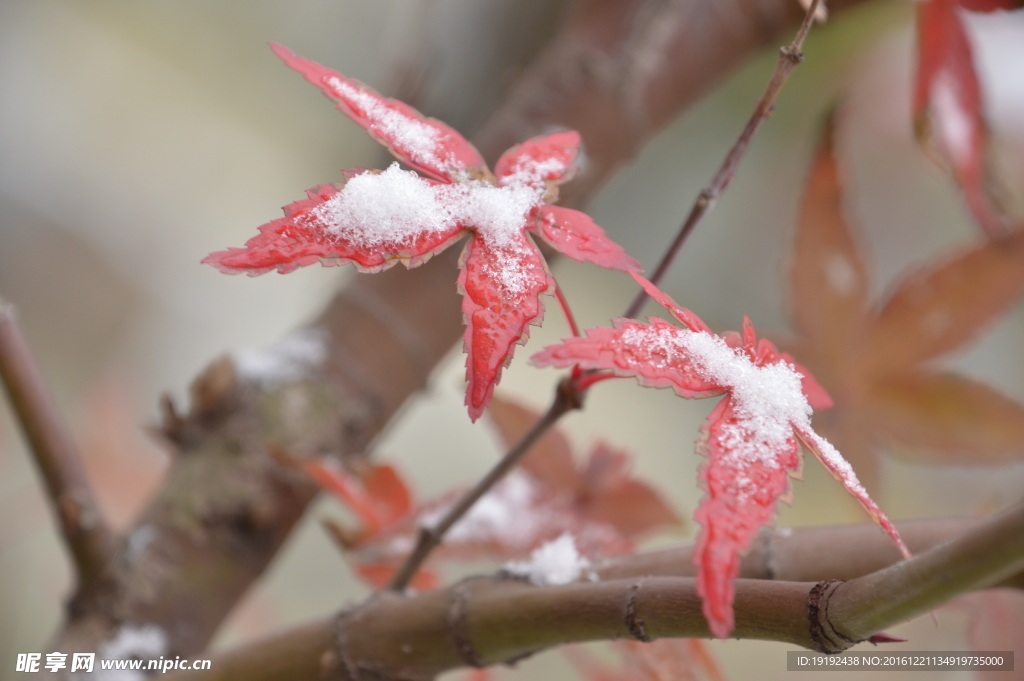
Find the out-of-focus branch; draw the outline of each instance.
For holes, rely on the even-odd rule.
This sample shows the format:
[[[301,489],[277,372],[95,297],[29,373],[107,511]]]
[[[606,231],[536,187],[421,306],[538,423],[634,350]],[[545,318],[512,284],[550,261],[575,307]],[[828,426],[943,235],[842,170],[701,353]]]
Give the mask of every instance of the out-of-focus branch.
[[[168,407],[164,433],[177,452],[163,489],[124,541],[108,590],[92,599],[82,615],[71,619],[55,641],[56,649],[91,651],[126,622],[149,623],[164,631],[171,654],[190,655],[202,649],[241,594],[264,571],[316,492],[308,481],[278,465],[269,452],[280,448],[296,458],[333,454],[344,460],[361,455],[462,334],[461,312],[454,284],[458,250],[453,247],[423,267],[353,278],[308,331],[324,341],[324,356],[299,378],[268,382],[243,372],[228,358],[216,361],[195,381],[191,408],[184,418]],[[649,136],[746,58],[797,24],[802,12],[796,0],[581,0],[543,56],[525,74],[515,92],[474,140],[487,159],[494,160],[504,149],[554,125],[578,129],[586,142],[587,160],[579,179],[566,186],[562,197],[580,206],[615,168],[630,159]],[[645,38],[663,26],[670,12],[675,29],[652,43]],[[836,0],[833,11],[862,0]]]
[[[14,306],[0,299],[0,377],[5,385],[12,405],[27,439],[43,478],[58,519],[61,532],[73,557],[80,589],[91,589],[113,556],[113,535],[104,520],[90,488],[81,460],[67,428],[50,397],[32,355],[18,326]]]
[[[458,666],[505,663],[554,645],[580,641],[622,638],[707,637],[709,633],[693,580],[684,564],[667,571],[663,552],[656,561],[645,555],[620,557],[598,568],[599,580],[554,587],[537,587],[501,576],[471,578],[445,589],[408,597],[384,591],[332,620],[321,621],[214,657],[210,671],[169,677],[167,681],[269,681],[326,678],[425,679]],[[915,558],[886,567],[900,556],[874,526],[846,526],[797,530],[774,545],[774,557],[746,563],[743,575],[775,570],[800,581],[737,579],[734,637],[783,641],[824,652],[837,652],[966,591],[989,586],[1024,568],[1024,505],[982,521],[956,520],[920,521],[900,525],[900,531],[920,553]],[[815,558],[837,550],[840,559],[803,560],[813,545]],[[872,569],[869,573],[852,574],[851,567]],[[645,568],[659,566],[652,575]]]

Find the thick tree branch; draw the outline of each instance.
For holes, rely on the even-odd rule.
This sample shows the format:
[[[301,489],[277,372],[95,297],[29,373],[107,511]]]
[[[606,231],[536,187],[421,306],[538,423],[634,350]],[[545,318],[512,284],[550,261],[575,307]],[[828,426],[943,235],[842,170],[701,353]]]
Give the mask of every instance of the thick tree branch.
[[[0,374],[15,412],[32,450],[57,516],[61,532],[73,557],[80,589],[91,590],[113,556],[114,540],[94,498],[77,450],[67,428],[45,388],[44,382],[18,326],[14,306],[0,299]]]
[[[994,585],[1013,576],[1024,568],[1024,503],[980,523],[972,530],[912,559],[848,582],[844,582],[827,591],[822,613],[827,613],[827,621],[822,619],[823,649],[845,649],[847,640],[859,641],[882,629],[924,613],[965,592]]]
[[[293,673],[298,669],[332,674],[337,678],[426,679],[455,667],[508,662],[551,646],[580,641],[622,638],[709,637],[693,577],[660,574],[640,575],[646,566],[667,567],[663,560],[650,561],[650,556],[629,556],[615,559],[599,569],[600,580],[553,587],[538,587],[501,575],[471,578],[446,589],[410,596],[384,592],[329,621],[325,620],[215,657],[210,671],[167,678],[209,681],[265,681],[315,679]],[[900,558],[874,527],[850,526],[796,530],[773,548],[774,560],[802,581],[736,580],[734,637],[783,641],[824,652],[837,652],[966,591],[990,586],[1024,568],[1024,504],[987,520],[918,521],[899,526],[915,549],[935,541],[915,558],[862,575],[851,575],[848,561],[818,560],[834,550],[860,567],[874,568]],[[767,566],[746,562],[743,572],[763,573]],[[332,647],[324,633],[333,630],[337,637]],[[287,676],[260,671],[287,668]],[[814,541],[814,560],[803,560]],[[269,658],[270,654],[287,656],[288,663]],[[851,581],[841,582],[835,575],[848,575]],[[968,532],[949,538],[966,525]]]

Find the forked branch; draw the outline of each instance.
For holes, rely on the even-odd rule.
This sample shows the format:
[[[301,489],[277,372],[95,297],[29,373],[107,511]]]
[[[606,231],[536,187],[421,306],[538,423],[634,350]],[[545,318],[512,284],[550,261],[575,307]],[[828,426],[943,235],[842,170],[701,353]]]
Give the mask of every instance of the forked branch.
[[[36,462],[44,479],[48,494],[56,512],[61,532],[72,554],[80,584],[89,584],[103,571],[112,556],[114,539],[95,501],[79,456],[68,430],[46,390],[40,373],[18,326],[14,306],[0,299],[0,377],[5,385],[14,411],[29,443]]]

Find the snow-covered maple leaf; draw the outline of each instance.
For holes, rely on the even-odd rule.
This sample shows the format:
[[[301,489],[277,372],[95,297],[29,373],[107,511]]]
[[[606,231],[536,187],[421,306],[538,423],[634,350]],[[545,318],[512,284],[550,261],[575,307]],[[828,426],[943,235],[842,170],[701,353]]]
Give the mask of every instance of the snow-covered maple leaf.
[[[913,105],[915,126],[919,138],[949,170],[960,188],[966,204],[977,222],[989,236],[1003,236],[1012,226],[1012,221],[1001,209],[991,190],[992,182],[988,149],[989,136],[985,118],[981,83],[978,76],[971,42],[960,9],[979,12],[1016,9],[1024,5],[1020,0],[923,0],[917,3],[917,68]]]
[[[1000,240],[972,244],[905,274],[884,299],[872,302],[869,268],[857,243],[855,227],[844,217],[842,180],[830,137],[821,145],[808,179],[793,250],[790,274],[790,303],[799,338],[791,347],[828,389],[837,404],[816,423],[854,465],[868,490],[875,491],[879,482],[879,454],[883,451],[925,462],[987,465],[1024,458],[1024,406],[980,381],[934,367],[934,359],[964,346],[1024,297],[1024,231],[1019,230]]]
[[[421,264],[468,233],[472,234],[463,254],[458,286],[463,293],[468,388],[466,402],[472,420],[480,417],[517,342],[524,342],[528,324],[539,323],[543,310],[538,296],[555,286],[532,236],[539,236],[567,257],[625,271],[640,270],[636,262],[584,213],[554,205],[559,185],[571,178],[581,137],[573,130],[535,137],[504,152],[491,173],[479,152],[456,131],[397,100],[384,98],[365,85],[297,55],[280,45],[271,45],[277,55],[338,104],[338,108],[384,145],[402,162],[417,172],[403,169],[396,163],[384,171],[359,169],[346,171],[344,183],[319,186],[307,192],[308,198],[285,207],[285,216],[260,227],[260,234],[239,247],[213,253],[203,260],[224,272],[256,275],[275,270],[283,273],[318,262],[327,265],[351,263],[362,272],[377,272],[401,262],[410,268]]]
[[[761,526],[770,523],[775,513],[777,500],[788,496],[790,475],[800,472],[800,443],[807,447],[891,537],[906,556],[910,556],[897,531],[864,490],[851,467],[833,447],[810,427],[811,406],[827,406],[828,396],[808,373],[767,340],[758,340],[748,319],[742,333],[718,337],[693,313],[676,305],[669,297],[635,273],[634,278],[686,328],[655,317],[645,324],[624,318],[614,321],[614,328],[597,327],[587,331],[585,337],[570,338],[531,357],[534,365],[604,370],[635,377],[643,386],[672,388],[685,399],[725,395],[706,420],[696,448],[707,457],[699,474],[707,493],[694,515],[703,528],[695,547],[694,560],[698,568],[697,586],[712,634],[724,638],[733,630],[733,581],[739,573],[740,556]]]

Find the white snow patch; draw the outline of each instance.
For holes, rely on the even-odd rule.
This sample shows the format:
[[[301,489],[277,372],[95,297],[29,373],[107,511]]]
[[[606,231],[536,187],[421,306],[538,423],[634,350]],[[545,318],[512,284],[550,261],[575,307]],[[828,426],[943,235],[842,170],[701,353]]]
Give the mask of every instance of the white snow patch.
[[[450,152],[443,157],[438,155],[438,149],[441,133],[425,122],[402,114],[384,105],[372,94],[351,85],[336,77],[331,77],[327,81],[339,97],[353,104],[360,109],[373,126],[379,129],[403,155],[420,165],[433,168],[444,168],[450,171],[462,169],[462,165]]]
[[[527,577],[531,583],[542,586],[567,584],[578,580],[584,570],[588,569],[592,563],[578,552],[573,535],[566,531],[556,539],[545,543],[532,552],[529,561],[508,562],[503,568],[513,574]]]
[[[543,185],[550,174],[562,175],[568,167],[559,159],[555,157],[539,160],[525,155],[512,166],[512,171],[500,180],[502,186],[522,186],[535,188]]]
[[[703,378],[730,390],[738,422],[726,426],[719,434],[728,458],[737,464],[754,463],[777,468],[776,453],[785,448],[796,426],[809,431],[811,408],[802,391],[801,376],[791,364],[782,362],[762,367],[756,366],[744,352],[729,347],[719,336],[677,328],[631,327],[622,336],[623,342],[666,357],[670,364],[673,358],[689,361]]]
[[[160,627],[150,624],[139,626],[124,624],[117,632],[114,638],[100,645],[93,673],[76,673],[76,679],[89,679],[93,681],[144,681],[148,676],[141,670],[103,670],[98,660],[113,660],[136,659],[143,660],[143,668],[147,666],[146,661],[156,659],[168,652],[168,642],[166,634]]]
[[[314,368],[320,366],[327,358],[327,336],[325,331],[306,329],[290,334],[274,345],[264,350],[244,350],[236,352],[233,357],[236,369],[242,377],[264,384],[278,384],[301,379],[309,375]]]
[[[415,235],[444,232],[460,225],[474,230],[491,245],[504,246],[515,241],[517,236],[526,225],[530,211],[541,203],[542,192],[534,187],[519,185],[497,187],[479,180],[452,184],[433,184],[413,171],[403,170],[397,162],[381,173],[366,172],[349,179],[340,192],[311,212],[331,233],[360,246],[410,246]]]
[[[434,184],[413,171],[403,170],[397,162],[384,171],[363,173],[348,180],[340,192],[310,211],[310,223],[358,248],[384,247],[395,253],[412,248],[417,237],[427,234],[444,234],[460,228],[473,229],[489,248],[499,253],[499,267],[492,274],[511,294],[526,291],[527,279],[523,271],[526,243],[521,233],[529,226],[530,213],[543,202],[543,187],[515,183],[498,186],[474,180],[450,184]]]

